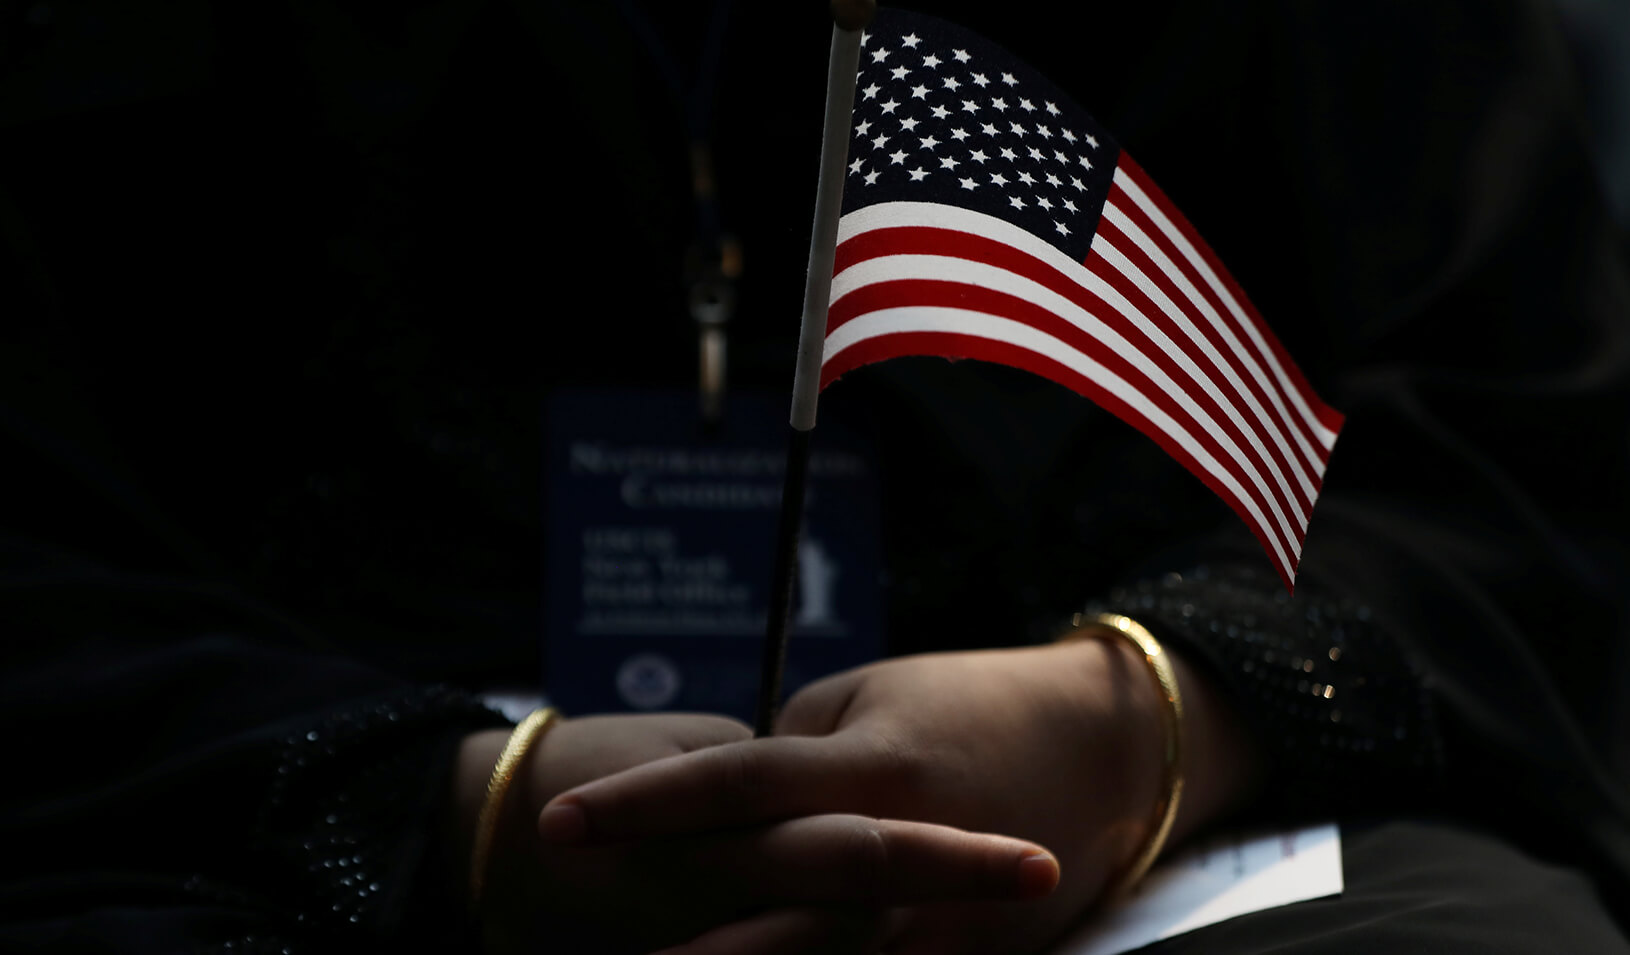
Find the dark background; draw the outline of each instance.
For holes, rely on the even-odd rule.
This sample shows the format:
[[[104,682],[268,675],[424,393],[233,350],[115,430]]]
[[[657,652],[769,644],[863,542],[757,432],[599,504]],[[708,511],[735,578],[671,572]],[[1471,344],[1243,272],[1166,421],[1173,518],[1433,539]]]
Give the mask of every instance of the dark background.
[[[543,405],[562,385],[690,385],[695,333],[684,305],[693,222],[684,118],[654,57],[616,4],[306,1],[248,6],[194,3],[8,3],[0,14],[0,422],[8,468],[7,540],[19,568],[118,575],[126,589],[204,590],[287,640],[359,654],[406,676],[513,685],[540,671]],[[1626,195],[1624,7],[1573,0],[1553,6],[1255,7],[1223,13],[1202,3],[1139,4],[1072,15],[948,2],[934,7],[1017,51],[1099,115],[1210,239],[1327,399],[1346,411],[1388,375],[1549,374],[1603,347],[1579,325],[1462,321],[1486,308],[1533,315],[1597,294],[1587,285],[1552,287],[1583,252],[1562,234],[1581,222],[1574,208],[1521,194],[1523,164],[1534,162],[1602,208]],[[896,650],[1025,642],[1044,637],[1085,595],[1197,530],[1233,521],[1200,486],[1127,429],[1055,386],[1004,369],[908,360],[853,375],[827,394],[826,408],[873,424],[881,438],[890,629]],[[710,122],[724,228],[741,238],[746,265],[730,339],[734,386],[781,394],[788,386],[814,179],[827,33],[825,10],[814,5],[738,5],[732,10]],[[638,4],[692,82],[709,4]],[[1491,121],[1483,100],[1536,61],[1561,77],[1555,101],[1512,99]],[[1596,720],[1616,720],[1587,660],[1560,649],[1555,668]],[[1520,426],[1491,417],[1472,427],[1520,472],[1543,473],[1548,453],[1505,441]],[[1331,470],[1383,494],[1391,451],[1338,455]],[[1580,559],[1624,569],[1623,543],[1581,513]],[[1582,481],[1617,465],[1626,446],[1569,445]],[[1478,246],[1469,228],[1527,235],[1446,267]],[[1594,485],[1554,489],[1558,503],[1595,500]],[[1467,149],[1493,149],[1496,158],[1465,174]],[[1517,60],[1501,43],[1512,34],[1535,37]],[[1584,414],[1563,401],[1534,414]],[[1531,615],[1559,594],[1536,591]],[[1504,187],[1514,211],[1490,210]]]
[[[522,2],[85,3],[0,3],[0,589],[7,668],[0,694],[14,762],[40,777],[1,802],[12,839],[7,918],[32,919],[44,871],[68,873],[62,912],[132,897],[81,832],[175,877],[216,870],[248,885],[273,882],[229,841],[278,764],[257,747],[300,708],[316,715],[382,681],[311,652],[333,650],[410,680],[510,686],[540,672],[545,401],[562,385],[689,385],[696,333],[684,306],[691,219],[685,127],[649,54],[616,5]],[[1564,863],[1587,859],[1624,912],[1630,866],[1621,784],[1599,766],[1630,766],[1625,667],[1630,569],[1630,328],[1626,322],[1626,8],[1604,2],[1173,2],[1085,7],[935,3],[931,11],[983,32],[1076,93],[1205,234],[1325,398],[1350,416],[1308,538],[1307,583],[1350,589],[1422,663],[1451,755],[1453,809]],[[829,391],[822,408],[868,422],[880,440],[890,649],[901,651],[1035,642],[1117,577],[1172,569],[1171,546],[1207,553],[1210,531],[1241,536],[1233,515],[1149,442],[1055,385],[999,368],[914,359],[863,370]],[[731,348],[736,387],[786,393],[806,253],[828,28],[822,4],[759,4],[734,9],[712,122],[723,224],[741,238],[745,264]],[[640,4],[691,63],[705,4]],[[112,832],[101,806],[141,805],[154,823]],[[1349,799],[1417,797],[1409,777]],[[207,813],[174,793],[221,792]]]

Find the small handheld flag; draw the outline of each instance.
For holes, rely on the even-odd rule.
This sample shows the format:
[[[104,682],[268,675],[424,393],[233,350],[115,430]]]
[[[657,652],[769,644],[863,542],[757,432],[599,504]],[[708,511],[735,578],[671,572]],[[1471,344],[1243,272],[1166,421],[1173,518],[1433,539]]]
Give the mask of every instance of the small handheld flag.
[[[802,506],[802,466],[795,466],[815,417],[813,321],[825,316],[818,377],[821,389],[858,366],[907,355],[973,358],[1021,368],[1068,386],[1142,431],[1222,498],[1257,537],[1287,588],[1292,590],[1308,523],[1343,417],[1319,398],[1223,264],[1154,182],[1091,116],[1051,82],[998,46],[945,20],[884,9],[861,35],[835,27],[819,194],[793,407],[794,449],[790,455],[776,577],[791,579],[797,524],[785,508]],[[760,734],[769,732],[785,649],[787,607],[771,615],[760,704]],[[825,223],[841,195],[835,248],[825,244]],[[846,129],[838,129],[834,109],[854,103]]]
[[[946,21],[891,9],[879,13],[863,40],[821,376],[823,387],[854,367],[906,354],[974,358],[1023,368],[1072,388],[1141,430],[1217,493],[1247,523],[1289,589],[1294,581],[1306,528],[1343,417],[1320,400],[1214,253],[1148,176],[1095,120],[1050,82],[999,47]]]

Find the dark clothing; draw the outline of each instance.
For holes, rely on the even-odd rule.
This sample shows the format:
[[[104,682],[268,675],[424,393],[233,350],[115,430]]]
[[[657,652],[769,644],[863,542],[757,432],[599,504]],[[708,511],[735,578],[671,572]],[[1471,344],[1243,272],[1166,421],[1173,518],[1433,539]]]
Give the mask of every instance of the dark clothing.
[[[1575,870],[1546,863],[1517,850],[1493,836],[1440,820],[1353,824],[1342,827],[1344,890],[1341,896],[1260,911],[1198,930],[1141,950],[1156,955],[1294,952],[1303,955],[1386,951],[1407,955],[1514,955],[1545,952],[1623,952],[1630,949],[1619,926],[1608,917],[1588,880]]]
[[[308,2],[279,7],[177,3],[139,13],[93,3],[1,7],[0,56],[0,431],[13,505],[0,521],[8,660],[0,700],[21,780],[0,803],[0,944],[169,951],[243,940],[326,951],[438,938],[421,924],[407,930],[430,818],[457,736],[495,721],[461,691],[537,675],[543,406],[552,388],[577,384],[690,385],[695,332],[683,304],[691,217],[684,123],[648,50],[612,4]],[[989,8],[947,2],[932,11],[984,32],[1078,95],[1209,239],[1327,401],[1349,416],[1311,526],[1297,597],[1289,601],[1229,511],[1152,443],[1069,392],[1006,369],[908,359],[855,372],[824,395],[822,409],[871,417],[881,437],[889,636],[898,653],[1046,640],[1088,599],[1139,617],[1229,687],[1275,762],[1270,817],[1432,812],[1490,832],[1544,863],[1444,831],[1447,856],[1592,885],[1622,926],[1630,921],[1630,817],[1622,787],[1630,480],[1630,276],[1585,156],[1568,63],[1542,3],[1214,4],[1195,1],[1096,11],[1087,46],[1048,9],[987,22]],[[808,231],[828,26],[818,5],[734,8],[711,121],[722,219],[746,249],[731,355],[738,387],[786,389]],[[332,878],[331,836],[369,846],[368,885]],[[1308,926],[1362,901],[1357,875],[1349,899],[1255,918]],[[680,50],[698,45],[683,7],[646,5]],[[1529,930],[1557,913],[1538,899],[1492,911]],[[329,806],[367,804],[387,790],[410,797],[342,824]],[[1362,836],[1351,859],[1365,871],[1400,840]]]

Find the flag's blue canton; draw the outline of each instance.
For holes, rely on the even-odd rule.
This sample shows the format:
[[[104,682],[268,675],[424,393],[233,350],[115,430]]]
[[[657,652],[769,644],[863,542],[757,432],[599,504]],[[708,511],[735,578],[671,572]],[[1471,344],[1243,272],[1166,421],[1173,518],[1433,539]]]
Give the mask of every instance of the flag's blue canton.
[[[1002,218],[1052,243],[1077,261],[1085,259],[1118,159],[1118,146],[1095,120],[1050,82],[997,45],[942,20],[884,8],[863,36],[843,202],[844,213],[880,202],[908,200],[952,204]]]

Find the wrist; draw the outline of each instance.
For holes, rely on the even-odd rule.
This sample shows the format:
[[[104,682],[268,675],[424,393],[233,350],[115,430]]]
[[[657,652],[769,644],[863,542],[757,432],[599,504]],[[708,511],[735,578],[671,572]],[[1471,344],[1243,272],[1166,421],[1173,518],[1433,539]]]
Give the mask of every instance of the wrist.
[[[529,926],[536,913],[538,868],[536,818],[550,794],[538,790],[540,753],[559,718],[553,710],[536,711],[512,731],[495,731],[470,735],[461,743],[452,786],[452,865],[460,867],[449,879],[456,891],[451,901],[473,916],[486,950],[497,954],[528,950]]]
[[[1103,752],[1122,784],[1113,812],[1111,858],[1128,860],[1121,866],[1125,886],[1135,882],[1159,853],[1247,802],[1261,783],[1263,759],[1240,719],[1201,671],[1171,653],[1137,622],[1121,618],[1090,623],[1066,636],[1059,648],[1087,673],[1083,686],[1096,686],[1098,691],[1083,694],[1089,708],[1083,725],[1115,727],[1116,746]]]
[[[1164,709],[1167,705],[1153,679],[1143,653],[1130,641],[1100,633],[1089,639],[1065,639],[1050,649],[1059,658],[1055,671],[1066,677],[1071,707],[1067,724],[1070,728],[1068,751],[1091,754],[1081,764],[1090,768],[1090,777],[1078,780],[1077,796],[1090,796],[1096,808],[1092,830],[1082,835],[1090,841],[1089,856],[1103,861],[1107,878],[1124,869],[1153,835],[1153,813],[1164,797],[1163,757],[1167,741]]]
[[[510,729],[492,729],[467,734],[459,745],[449,781],[450,789],[442,836],[446,863],[445,882],[448,887],[449,903],[467,910],[470,896],[469,872],[478,818],[486,797],[488,782],[510,735]]]
[[[1219,691],[1210,675],[1168,649],[1183,697],[1186,744],[1183,763],[1185,791],[1169,841],[1175,845],[1209,824],[1243,808],[1257,795],[1266,775],[1266,761],[1260,747],[1230,701]]]

